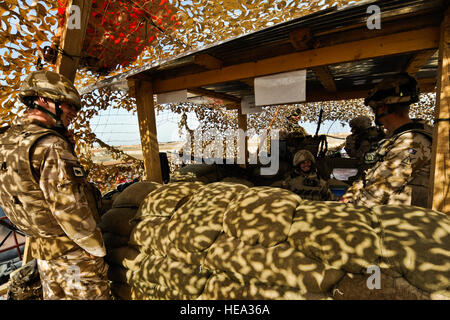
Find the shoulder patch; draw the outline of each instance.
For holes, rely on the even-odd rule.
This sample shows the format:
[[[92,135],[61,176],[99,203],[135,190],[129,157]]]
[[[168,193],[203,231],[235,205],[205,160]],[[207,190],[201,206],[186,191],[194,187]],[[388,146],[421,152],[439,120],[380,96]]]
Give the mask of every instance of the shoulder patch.
[[[75,166],[71,169],[73,169],[74,176],[77,177],[85,177],[85,173],[84,169],[80,166]]]

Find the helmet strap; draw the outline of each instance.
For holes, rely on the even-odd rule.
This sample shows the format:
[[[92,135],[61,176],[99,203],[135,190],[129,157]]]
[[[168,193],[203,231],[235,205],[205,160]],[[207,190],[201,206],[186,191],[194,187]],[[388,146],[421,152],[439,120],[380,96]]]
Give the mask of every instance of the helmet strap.
[[[62,113],[63,113],[59,102],[54,102],[55,104],[55,114],[45,108],[41,106],[35,102],[34,101],[31,107],[40,111],[48,115],[57,122],[55,124],[53,127],[59,131],[64,132],[68,129],[63,125],[61,118]]]

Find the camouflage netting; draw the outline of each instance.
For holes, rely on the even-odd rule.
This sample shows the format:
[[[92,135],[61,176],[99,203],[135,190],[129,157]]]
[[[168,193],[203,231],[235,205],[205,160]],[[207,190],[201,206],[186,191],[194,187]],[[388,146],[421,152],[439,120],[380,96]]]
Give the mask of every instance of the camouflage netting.
[[[106,215],[117,215],[117,221],[111,224],[111,229],[124,241],[112,249],[109,243],[107,261],[110,263],[110,279],[113,281],[112,290],[118,299],[450,299],[450,218],[446,214],[413,206],[376,206],[372,208],[334,202],[304,201],[292,192],[274,187],[252,187],[233,182],[180,181],[164,185],[138,182],[123,191]],[[369,267],[378,265],[380,272],[381,289],[368,289],[372,274],[367,272]],[[124,230],[113,229],[112,224],[125,225]],[[136,211],[133,217],[131,207]]]

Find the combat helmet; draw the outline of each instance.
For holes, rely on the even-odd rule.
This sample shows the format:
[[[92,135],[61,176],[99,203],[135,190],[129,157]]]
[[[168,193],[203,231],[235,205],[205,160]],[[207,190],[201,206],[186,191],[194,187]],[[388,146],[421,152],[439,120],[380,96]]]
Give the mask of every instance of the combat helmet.
[[[304,161],[309,160],[313,163],[311,164],[315,164],[315,159],[313,155],[310,151],[304,149],[296,152],[293,159],[293,166],[295,167]]]
[[[51,71],[40,70],[31,73],[23,82],[18,94],[20,101],[30,108],[35,108],[47,114],[51,117],[56,120],[55,127],[62,129],[64,129],[61,119],[62,111],[60,107],[61,103],[66,103],[75,107],[78,112],[82,108],[81,98],[77,90],[69,79],[62,75]],[[55,104],[55,114],[35,103],[36,97],[41,97],[51,99]]]
[[[350,121],[349,124],[352,129],[358,130],[362,130],[367,129],[371,127],[371,120],[369,117],[365,116],[358,116]]]
[[[419,101],[419,91],[417,81],[407,73],[400,73],[400,74],[386,78],[377,85],[369,92],[369,96],[365,100],[365,105],[375,109],[380,106],[387,105],[411,104]]]

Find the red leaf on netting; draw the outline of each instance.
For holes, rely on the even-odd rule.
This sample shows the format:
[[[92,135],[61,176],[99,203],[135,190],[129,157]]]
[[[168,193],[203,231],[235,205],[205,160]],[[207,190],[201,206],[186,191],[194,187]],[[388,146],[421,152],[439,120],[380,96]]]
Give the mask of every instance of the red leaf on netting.
[[[149,43],[153,41],[155,38],[153,35],[151,36],[150,37],[148,43],[149,41]]]
[[[161,6],[167,2],[167,0],[161,0],[160,6]]]
[[[115,44],[119,44],[121,41],[120,37],[119,39],[118,37],[114,42]]]
[[[58,14],[63,15],[65,14],[66,8],[64,7],[59,7],[58,10]]]
[[[135,19],[138,19],[138,17],[135,13],[131,13],[130,16]]]

